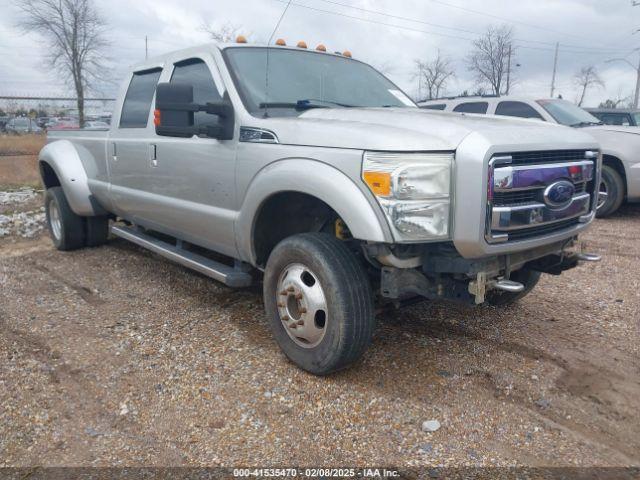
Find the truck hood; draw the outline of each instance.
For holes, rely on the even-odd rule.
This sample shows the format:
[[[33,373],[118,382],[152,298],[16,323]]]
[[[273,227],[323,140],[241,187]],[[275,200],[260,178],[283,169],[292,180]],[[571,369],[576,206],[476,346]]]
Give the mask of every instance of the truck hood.
[[[582,143],[594,144],[593,137],[575,129],[535,120],[526,120],[504,117],[438,112],[423,109],[401,108],[338,108],[310,110],[296,117],[285,117],[264,119],[259,126],[272,130],[277,136],[281,144],[372,150],[397,151],[454,151],[468,135],[475,133],[483,137],[492,145],[516,146],[523,144],[533,147],[537,144],[548,146],[553,144]]]

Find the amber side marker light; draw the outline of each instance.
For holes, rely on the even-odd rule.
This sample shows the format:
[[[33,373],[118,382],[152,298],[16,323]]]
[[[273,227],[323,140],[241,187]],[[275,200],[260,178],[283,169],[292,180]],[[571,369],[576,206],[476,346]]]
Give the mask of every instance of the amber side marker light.
[[[319,44],[316,48],[317,51],[326,52],[327,50],[324,44]]]
[[[236,37],[236,43],[242,44],[246,44],[247,42],[246,36],[240,35]]]
[[[391,192],[391,175],[388,173],[382,172],[364,171],[363,174],[363,178],[374,194],[380,196],[389,196]]]
[[[286,46],[286,43],[284,39],[277,39],[275,43],[276,45],[281,46]]]
[[[307,49],[307,45],[306,42],[302,41],[299,41],[297,44],[297,48]]]
[[[343,56],[348,58],[352,58],[352,54],[351,52],[347,50],[342,53]]]
[[[161,126],[161,111],[157,109],[155,109],[154,112],[154,126]]]

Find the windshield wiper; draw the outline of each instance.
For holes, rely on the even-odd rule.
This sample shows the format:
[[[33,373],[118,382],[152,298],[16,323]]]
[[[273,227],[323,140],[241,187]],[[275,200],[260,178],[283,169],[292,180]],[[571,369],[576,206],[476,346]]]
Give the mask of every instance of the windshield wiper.
[[[603,122],[588,122],[582,121],[584,122],[580,122],[573,124],[570,125],[571,127],[580,128],[580,127],[593,126],[603,125]]]
[[[293,108],[297,110],[305,110],[319,108],[330,108],[329,105],[335,105],[346,108],[353,107],[355,106],[326,100],[312,99],[305,99],[294,102],[266,102],[258,104],[260,108]]]

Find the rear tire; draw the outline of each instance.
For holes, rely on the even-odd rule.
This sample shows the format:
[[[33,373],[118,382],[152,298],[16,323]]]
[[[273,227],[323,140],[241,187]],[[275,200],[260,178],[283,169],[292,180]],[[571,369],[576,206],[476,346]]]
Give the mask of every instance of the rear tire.
[[[523,291],[515,293],[511,292],[506,292],[494,289],[487,294],[486,301],[493,306],[504,306],[509,305],[521,299],[531,292],[537,284],[542,273],[535,271],[526,269],[522,269],[511,273],[510,280],[522,283],[525,287]]]
[[[85,231],[84,218],[77,215],[72,211],[68,203],[65,195],[61,187],[53,187],[46,190],[45,197],[45,208],[47,224],[53,243],[57,249],[65,251],[77,249],[84,247],[85,243]]]
[[[622,177],[615,169],[608,165],[604,165],[602,169],[602,176],[598,191],[607,193],[606,199],[601,204],[599,201],[596,216],[599,218],[605,218],[611,215],[617,211],[623,202],[625,193],[624,181]]]
[[[325,375],[347,367],[359,359],[370,344],[375,324],[371,284],[363,266],[345,244],[329,234],[315,233],[305,233],[286,238],[277,245],[269,257],[264,274],[264,302],[271,329],[278,344],[288,358],[299,367],[315,375]]]

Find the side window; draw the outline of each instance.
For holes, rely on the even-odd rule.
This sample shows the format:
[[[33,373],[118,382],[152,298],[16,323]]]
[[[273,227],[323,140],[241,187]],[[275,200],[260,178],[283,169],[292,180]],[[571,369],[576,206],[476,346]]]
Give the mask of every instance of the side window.
[[[194,99],[194,103],[203,104],[218,101],[222,99],[218,91],[208,66],[201,59],[191,59],[176,64],[171,79],[171,83],[185,83],[193,85]],[[207,124],[211,125],[217,123],[218,116],[208,114],[205,112],[196,112],[194,118],[195,125],[199,126]]]
[[[486,114],[488,107],[488,102],[470,102],[466,103],[462,103],[456,106],[453,110],[455,112],[471,113],[482,114]]]
[[[446,104],[430,104],[428,105],[424,105],[419,108],[425,109],[438,110],[445,110],[446,106]]]
[[[630,126],[630,120],[627,114],[617,113],[607,113],[603,114],[600,114],[600,119],[606,124],[611,125]]]
[[[128,88],[123,105],[121,114],[119,128],[146,128],[152,101],[162,69],[155,69],[142,72],[138,72],[134,73]]]
[[[534,118],[544,120],[542,116],[532,107],[524,102],[510,101],[503,101],[498,104],[495,113],[496,115],[509,116],[524,118]]]

